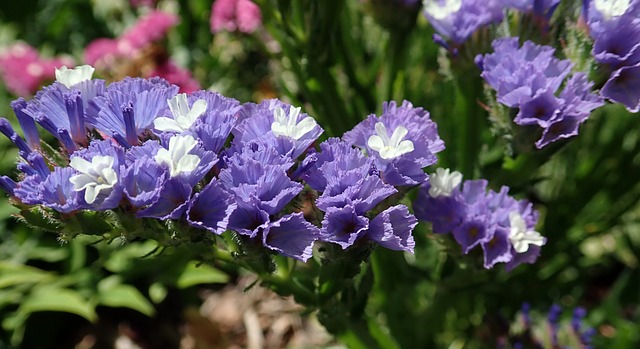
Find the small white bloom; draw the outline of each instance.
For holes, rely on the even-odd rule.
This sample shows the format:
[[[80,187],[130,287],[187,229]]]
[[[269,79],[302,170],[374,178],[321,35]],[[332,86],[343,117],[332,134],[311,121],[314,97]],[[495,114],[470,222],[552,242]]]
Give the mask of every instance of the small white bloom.
[[[423,0],[424,11],[432,17],[437,20],[442,20],[459,11],[462,5],[462,0]]]
[[[181,133],[190,128],[197,119],[199,117],[206,111],[207,103],[205,99],[199,99],[194,102],[190,109],[189,106],[187,95],[183,93],[184,94],[178,94],[172,98],[167,100],[168,104],[174,118],[163,117],[159,117],[154,120],[154,126],[157,130],[165,132],[169,131]]]
[[[275,108],[274,113],[274,121],[271,126],[271,130],[275,136],[285,136],[297,140],[313,130],[317,124],[313,118],[308,116],[298,122],[297,121],[301,109],[300,107],[296,108],[291,105],[288,117],[285,114],[284,110],[280,107]]]
[[[90,162],[80,157],[73,157],[70,162],[70,166],[81,173],[73,176],[69,179],[74,186],[75,191],[85,190],[84,198],[88,204],[92,204],[100,193],[109,194],[118,181],[117,175],[113,167],[115,159],[110,156],[94,156]]]
[[[527,230],[526,224],[519,212],[513,211],[509,215],[511,229],[510,230],[509,239],[514,248],[517,253],[523,253],[528,251],[530,245],[542,246],[546,243],[546,239],[537,232],[532,230]]]
[[[168,166],[170,170],[170,175],[172,178],[184,173],[190,172],[196,169],[201,160],[197,155],[188,153],[197,145],[197,141],[190,135],[175,135],[169,141],[169,149],[160,149],[155,156],[155,160],[157,164]]]
[[[461,182],[463,177],[461,173],[457,171],[450,172],[449,169],[438,168],[434,174],[430,175],[429,182],[431,186],[428,192],[431,197],[435,198],[439,196],[443,196],[447,197],[451,195],[452,191],[459,186]]]
[[[594,5],[596,10],[600,12],[605,19],[609,19],[613,17],[617,17],[623,15],[629,8],[631,4],[631,0],[594,0]]]
[[[412,152],[414,148],[413,142],[409,140],[403,140],[408,133],[407,127],[402,126],[398,126],[393,132],[392,136],[389,138],[386,127],[383,123],[379,122],[375,124],[375,128],[377,135],[373,135],[369,137],[367,144],[372,150],[377,151],[380,155],[380,157],[387,160],[396,158],[404,154]]]
[[[60,68],[56,68],[55,72],[56,80],[64,85],[69,88],[75,85],[84,81],[91,80],[93,74],[96,69],[89,65],[81,65],[83,66],[78,66],[72,69],[67,68],[65,65]]]

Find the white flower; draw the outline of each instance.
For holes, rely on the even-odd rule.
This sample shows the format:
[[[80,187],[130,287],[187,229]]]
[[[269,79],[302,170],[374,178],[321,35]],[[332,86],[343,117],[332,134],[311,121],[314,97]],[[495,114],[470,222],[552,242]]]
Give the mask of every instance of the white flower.
[[[113,167],[115,159],[110,156],[94,156],[90,162],[80,157],[73,157],[70,162],[70,166],[81,173],[73,176],[69,179],[74,186],[75,191],[85,190],[84,198],[88,204],[92,204],[100,193],[109,194],[118,181],[117,175]]]
[[[523,253],[528,251],[530,245],[542,246],[546,243],[546,239],[537,232],[532,230],[527,230],[526,224],[519,212],[513,211],[509,215],[511,229],[510,230],[509,239],[514,248],[517,253]]]
[[[377,135],[373,135],[369,137],[367,144],[372,150],[377,151],[380,155],[380,157],[387,160],[396,158],[404,154],[412,152],[414,148],[413,142],[409,140],[403,140],[408,133],[407,127],[399,126],[393,131],[391,138],[389,138],[386,128],[383,123],[379,122],[375,124],[375,128]]]
[[[462,180],[462,175],[459,171],[454,171],[450,173],[449,169],[438,168],[434,174],[429,177],[429,182],[431,186],[428,192],[431,197],[435,198],[439,196],[443,196],[447,197],[451,195],[452,191],[459,186]]]
[[[81,65],[83,66],[78,66],[72,69],[67,68],[65,65],[60,68],[56,68],[55,72],[56,80],[64,85],[68,88],[70,88],[75,85],[84,81],[91,80],[93,74],[96,69],[89,65]]]
[[[175,96],[171,99],[167,100],[168,104],[174,118],[163,117],[159,117],[154,120],[154,126],[157,130],[165,132],[169,131],[181,133],[190,128],[197,119],[199,117],[206,111],[207,103],[205,99],[199,99],[194,102],[190,109],[189,106],[187,95],[183,93]]]
[[[271,126],[271,130],[275,136],[285,136],[297,140],[313,130],[317,124],[313,118],[308,116],[303,119],[298,123],[297,120],[301,109],[300,107],[296,108],[291,105],[288,117],[285,114],[284,110],[280,107],[275,108],[274,113],[274,121]]]
[[[436,0],[423,0],[424,11],[433,18],[437,20],[442,20],[459,11],[462,5],[462,0],[446,0],[442,1]]]
[[[192,136],[188,135],[183,136],[175,135],[169,141],[169,149],[160,149],[155,156],[155,160],[157,164],[168,166],[170,170],[170,175],[172,178],[184,173],[190,172],[196,169],[201,160],[197,155],[191,154],[187,154],[197,145],[197,141]]]
[[[600,12],[605,19],[609,19],[613,17],[617,17],[623,15],[627,11],[631,4],[631,0],[594,0],[594,5],[596,10]]]

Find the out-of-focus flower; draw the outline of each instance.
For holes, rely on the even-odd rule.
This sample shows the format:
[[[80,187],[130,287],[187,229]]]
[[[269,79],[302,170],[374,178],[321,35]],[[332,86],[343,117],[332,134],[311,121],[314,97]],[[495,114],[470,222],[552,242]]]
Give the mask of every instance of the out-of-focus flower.
[[[25,97],[33,95],[40,87],[44,82],[53,80],[55,76],[55,68],[67,65],[71,67],[74,63],[73,60],[67,57],[60,57],[49,59],[41,57],[37,50],[25,43],[19,42],[9,47],[0,50],[0,76],[10,92],[15,95]]]
[[[456,241],[461,245],[464,254],[480,244],[484,252],[484,268],[491,268],[498,263],[507,263],[506,269],[511,270],[521,263],[534,263],[547,239],[534,230],[538,217],[538,212],[533,209],[531,203],[523,200],[518,201],[508,195],[509,187],[502,187],[500,192],[487,191],[487,180],[467,180],[460,186],[461,173],[455,172],[444,176],[449,170],[444,170],[432,175],[429,182],[422,186],[413,207],[418,218],[432,223],[433,232],[439,234],[451,233]],[[433,186],[437,188],[444,187],[448,190],[431,190]]]
[[[503,20],[503,6],[499,0],[423,0],[423,13],[438,34],[457,45],[461,44],[465,41],[477,30],[482,27],[492,23],[497,23]]]
[[[538,16],[543,17],[549,19],[559,4],[561,0],[502,0],[503,4],[508,7],[513,8],[526,13],[531,12]]]
[[[573,64],[568,60],[559,60],[553,56],[554,48],[537,45],[529,41],[520,46],[518,38],[506,38],[493,41],[494,53],[478,57],[477,61],[484,71],[480,74],[490,86],[497,91],[497,101],[513,108],[520,108],[514,122],[519,125],[536,125],[542,128],[542,137],[535,143],[538,149],[560,139],[577,135],[579,125],[586,121],[592,111],[604,104],[603,99],[590,91],[594,84],[588,81],[584,73],[576,73],[570,78],[561,92],[556,96],[557,91],[571,70]]]
[[[210,21],[211,32],[216,33],[222,31],[239,31],[245,33],[251,33],[261,26],[262,22],[262,18],[260,8],[253,2],[249,0],[216,0],[212,5]]]

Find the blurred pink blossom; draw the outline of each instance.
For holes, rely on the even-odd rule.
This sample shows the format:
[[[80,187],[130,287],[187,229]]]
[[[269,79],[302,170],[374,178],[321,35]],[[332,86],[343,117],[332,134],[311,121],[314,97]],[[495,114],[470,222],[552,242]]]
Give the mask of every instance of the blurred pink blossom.
[[[250,33],[256,30],[262,23],[261,13],[260,9],[256,4],[249,0],[215,0],[212,6],[212,11],[210,21],[211,30],[215,33],[222,31],[238,31],[246,33]]]
[[[190,93],[200,89],[200,85],[192,76],[190,72],[180,67],[170,60],[166,60],[163,64],[157,66],[149,75],[149,77],[157,76],[161,77],[174,84],[180,87],[180,93]]]
[[[179,19],[176,15],[161,11],[156,10],[149,13],[138,20],[135,25],[125,31],[118,39],[117,47],[119,52],[126,55],[143,48],[153,42],[164,38],[169,30],[178,23]]]
[[[58,57],[50,59],[42,58],[36,49],[23,42],[19,42],[0,51],[0,76],[9,91],[13,94],[19,96],[26,97],[34,94],[44,82],[55,79],[55,69],[65,65],[70,67],[74,65],[74,61],[67,57]]]

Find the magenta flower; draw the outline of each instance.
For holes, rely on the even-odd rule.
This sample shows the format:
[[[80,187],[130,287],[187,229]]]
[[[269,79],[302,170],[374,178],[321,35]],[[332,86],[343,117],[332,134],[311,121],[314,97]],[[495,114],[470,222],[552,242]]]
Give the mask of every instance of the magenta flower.
[[[61,57],[50,59],[42,58],[39,54],[36,49],[25,43],[19,42],[1,51],[0,52],[0,76],[9,91],[14,95],[26,97],[34,94],[44,82],[55,79],[55,68],[65,65],[73,67],[74,63],[70,58]]]
[[[214,34],[221,31],[239,31],[245,33],[250,33],[256,30],[262,24],[262,20],[260,8],[256,4],[249,0],[215,0],[212,7],[210,22],[211,30]]]
[[[179,19],[176,15],[170,13],[159,11],[152,11],[140,19],[131,27],[122,34],[118,40],[118,51],[123,54],[128,54],[145,47],[154,42],[164,38],[169,30],[178,23]]]

